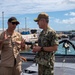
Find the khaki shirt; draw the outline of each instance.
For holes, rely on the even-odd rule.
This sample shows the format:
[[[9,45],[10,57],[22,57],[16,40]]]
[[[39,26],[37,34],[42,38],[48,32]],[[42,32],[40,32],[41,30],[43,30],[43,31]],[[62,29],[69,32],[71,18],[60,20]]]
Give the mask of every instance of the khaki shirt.
[[[15,31],[14,31],[13,35],[10,35],[6,32],[8,31],[4,31],[0,36],[0,40],[3,40],[4,33],[7,35],[8,39],[4,41],[0,48],[1,52],[1,61],[0,66],[2,66],[13,67],[14,65],[14,59],[16,59],[16,65],[20,65],[21,63],[20,56],[19,51],[20,53],[20,45],[19,45],[14,42],[19,41],[21,42],[22,38],[21,34]]]

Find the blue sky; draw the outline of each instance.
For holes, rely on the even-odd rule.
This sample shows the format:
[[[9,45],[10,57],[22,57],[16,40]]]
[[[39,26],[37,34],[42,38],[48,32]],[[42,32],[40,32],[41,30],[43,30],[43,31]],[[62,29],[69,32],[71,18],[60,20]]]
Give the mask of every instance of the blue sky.
[[[47,12],[45,13],[49,14],[49,20],[50,18],[49,26],[51,26],[54,30],[58,31],[62,31],[63,29],[63,31],[70,30],[75,30],[75,0],[20,0],[22,1],[18,0],[11,0],[13,1],[9,0],[0,0],[0,30],[2,27],[2,12],[4,12],[4,28],[7,28],[7,21],[9,17],[14,16],[19,20],[20,24],[19,23],[19,28],[25,28],[25,23],[27,26],[27,28],[32,28],[30,29],[38,28],[38,26],[36,22],[34,22],[34,18],[36,18],[40,12]],[[26,22],[25,20],[26,17]]]

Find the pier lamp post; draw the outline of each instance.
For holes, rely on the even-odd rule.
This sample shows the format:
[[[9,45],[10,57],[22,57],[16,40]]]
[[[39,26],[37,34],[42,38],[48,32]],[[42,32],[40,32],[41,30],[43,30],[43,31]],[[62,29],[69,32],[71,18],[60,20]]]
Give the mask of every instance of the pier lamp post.
[[[25,16],[25,31],[27,27],[27,21],[26,23],[27,18]]]
[[[4,12],[2,12],[2,28],[4,32]]]

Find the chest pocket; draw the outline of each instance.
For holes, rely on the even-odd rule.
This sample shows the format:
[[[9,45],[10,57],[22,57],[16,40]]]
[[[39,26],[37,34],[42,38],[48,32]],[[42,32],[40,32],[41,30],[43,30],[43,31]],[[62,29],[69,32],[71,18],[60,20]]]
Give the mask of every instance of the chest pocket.
[[[11,42],[11,38],[7,39],[3,42],[3,48],[7,49],[8,48],[12,47]]]
[[[12,44],[13,48],[18,49],[16,50],[20,49],[20,45],[15,42],[21,43],[21,38],[18,36],[13,36],[12,39]]]
[[[11,40],[10,39],[6,39],[3,43],[5,45],[7,45],[11,43]]]
[[[51,45],[50,43],[50,39],[48,35],[43,35],[42,37],[41,35],[38,41],[39,41],[39,46],[43,46],[47,47]]]

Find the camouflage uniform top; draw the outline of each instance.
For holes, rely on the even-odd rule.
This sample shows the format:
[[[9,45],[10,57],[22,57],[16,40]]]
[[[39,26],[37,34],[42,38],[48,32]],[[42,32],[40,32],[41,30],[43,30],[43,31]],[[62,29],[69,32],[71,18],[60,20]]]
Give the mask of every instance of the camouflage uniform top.
[[[38,45],[44,47],[48,47],[56,45],[58,45],[58,40],[56,34],[56,32],[52,29],[48,27],[47,30],[43,30],[40,34],[38,40]],[[40,58],[41,60],[42,57],[47,60],[51,62],[49,63],[53,65],[54,51],[49,52],[47,51],[41,51],[37,53],[36,57]]]

